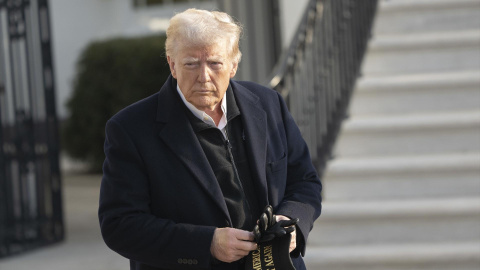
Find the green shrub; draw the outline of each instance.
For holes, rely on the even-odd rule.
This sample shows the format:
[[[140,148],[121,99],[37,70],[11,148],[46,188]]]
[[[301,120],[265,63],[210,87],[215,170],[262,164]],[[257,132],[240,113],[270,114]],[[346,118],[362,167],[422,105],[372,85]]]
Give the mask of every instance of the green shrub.
[[[77,64],[77,73],[74,81],[73,94],[66,104],[69,112],[69,117],[64,123],[62,129],[62,140],[63,148],[69,156],[79,160],[85,161],[89,164],[92,171],[100,172],[104,157],[103,147],[105,136],[104,129],[107,120],[121,109],[132,103],[148,96],[158,91],[170,73],[168,65],[164,55],[165,36],[155,36],[153,37],[131,38],[122,38],[92,43],[84,51]]]

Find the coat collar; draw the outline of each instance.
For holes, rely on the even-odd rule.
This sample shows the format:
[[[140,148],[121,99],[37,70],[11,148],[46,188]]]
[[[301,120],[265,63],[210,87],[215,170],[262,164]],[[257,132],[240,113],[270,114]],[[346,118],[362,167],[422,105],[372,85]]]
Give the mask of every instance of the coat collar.
[[[223,197],[221,189],[219,185],[190,123],[186,114],[184,107],[185,106],[176,92],[176,81],[171,75],[165,83],[159,92],[158,99],[157,121],[165,124],[159,133],[160,137],[170,149],[182,162],[190,171],[203,188],[209,195],[224,214],[227,219],[231,222],[226,204]],[[267,139],[266,136],[266,114],[264,110],[259,107],[259,98],[250,91],[232,80],[231,85],[235,94],[236,101],[242,115],[247,143],[247,150],[250,157],[250,166],[255,185],[260,204],[260,208],[268,204],[265,168]]]
[[[243,86],[235,81],[231,81],[232,88],[233,88],[237,103],[238,106],[242,115],[244,130],[245,128],[245,137],[247,145],[247,152],[250,158],[249,163],[257,194],[260,209],[269,204],[268,197],[268,192],[266,178],[266,164],[267,142],[267,121],[266,113],[261,107],[259,103],[259,97]]]

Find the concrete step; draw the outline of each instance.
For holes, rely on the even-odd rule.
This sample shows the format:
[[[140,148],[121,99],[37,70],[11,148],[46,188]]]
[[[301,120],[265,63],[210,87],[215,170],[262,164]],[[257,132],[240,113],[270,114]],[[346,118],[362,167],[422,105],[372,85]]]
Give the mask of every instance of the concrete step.
[[[323,179],[324,187],[324,198],[330,202],[347,201],[392,200],[431,198],[480,197],[480,149],[478,153],[466,154],[431,155],[421,156],[416,155],[373,158],[339,158],[330,162]]]
[[[480,246],[478,242],[471,242],[457,243],[436,244],[416,244],[394,245],[367,245],[340,247],[308,247],[306,252],[305,261],[308,269],[315,270],[325,269],[332,270],[476,270],[480,268]]]
[[[451,32],[414,34],[394,35],[383,35],[374,37],[370,43],[367,55],[363,64],[362,70],[364,75],[383,76],[405,74],[428,73],[475,70],[480,70],[480,29]]]
[[[414,200],[347,202],[333,202],[325,201],[322,211],[322,217],[315,222],[314,228],[309,235],[308,245],[319,247],[328,247],[358,245],[371,245],[394,244],[446,243],[458,241],[476,241],[480,244],[480,197],[472,198],[438,199],[428,200],[424,199]]]
[[[377,77],[370,77],[362,78],[358,81],[350,107],[350,114],[355,115],[390,114],[398,114],[407,112],[411,113],[442,112],[458,110],[472,110],[480,108],[480,70],[471,70],[473,71],[454,72],[427,74],[416,74],[399,76]]]
[[[376,19],[375,18],[374,32],[376,35],[388,33],[408,33],[431,32],[454,31],[469,29],[480,29],[480,0],[399,0],[379,1],[379,6]]]
[[[375,156],[408,155],[415,155],[449,153],[476,152],[480,147],[480,110],[475,111],[425,114],[412,114],[388,116],[354,117],[344,122],[335,150],[335,156],[342,157]]]
[[[462,270],[480,269],[480,0],[390,0],[380,2],[373,35],[362,69],[364,77],[358,84],[350,109],[351,119],[345,122],[335,150],[336,159],[329,163],[324,179],[324,204],[322,217],[316,222],[307,244],[306,262],[308,269],[349,270],[405,270],[409,269]]]

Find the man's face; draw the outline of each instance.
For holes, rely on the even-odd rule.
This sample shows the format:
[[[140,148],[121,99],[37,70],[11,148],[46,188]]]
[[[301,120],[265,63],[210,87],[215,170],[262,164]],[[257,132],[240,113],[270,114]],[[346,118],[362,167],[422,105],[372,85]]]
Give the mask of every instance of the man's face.
[[[226,40],[220,40],[213,45],[205,47],[192,47],[180,45],[174,57],[167,57],[172,75],[176,79],[181,91],[188,102],[192,103],[196,108],[203,111],[208,110],[213,111],[221,101],[229,85],[229,80],[236,74],[237,65],[233,63],[228,53]]]

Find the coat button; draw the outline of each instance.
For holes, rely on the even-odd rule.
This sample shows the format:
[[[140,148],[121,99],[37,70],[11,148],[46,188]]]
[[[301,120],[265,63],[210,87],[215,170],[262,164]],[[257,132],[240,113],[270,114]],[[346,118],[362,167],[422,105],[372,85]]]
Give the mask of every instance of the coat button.
[[[182,262],[184,264],[188,264],[188,260],[187,259],[183,259]]]
[[[195,265],[199,264],[197,263],[199,262],[195,259],[193,259],[192,263]]]
[[[193,260],[191,259],[189,259],[188,262],[189,265],[192,265],[193,264]]]
[[[176,261],[180,264],[182,264],[183,263],[181,258],[180,258]]]

